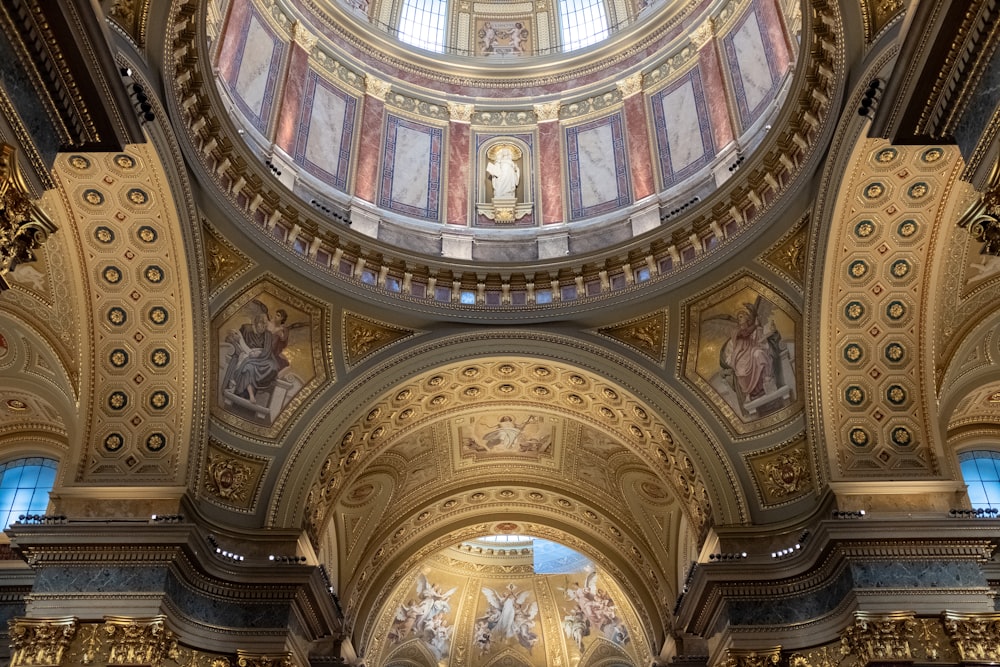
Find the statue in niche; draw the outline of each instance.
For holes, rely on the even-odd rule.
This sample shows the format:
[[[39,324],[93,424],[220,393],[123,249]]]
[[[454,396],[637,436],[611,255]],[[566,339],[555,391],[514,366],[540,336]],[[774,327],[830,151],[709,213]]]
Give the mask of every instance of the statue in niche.
[[[491,150],[488,156],[491,160],[486,169],[492,180],[493,188],[493,201],[515,201],[515,192],[520,179],[520,169],[514,161],[514,147],[507,145],[499,145],[495,151]]]

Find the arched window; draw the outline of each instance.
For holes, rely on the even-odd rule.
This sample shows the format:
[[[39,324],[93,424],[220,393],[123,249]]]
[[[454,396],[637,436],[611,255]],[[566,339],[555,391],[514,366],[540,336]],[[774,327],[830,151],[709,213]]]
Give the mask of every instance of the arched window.
[[[56,460],[39,457],[17,459],[0,464],[0,518],[3,528],[7,527],[21,515],[44,513],[47,508],[49,496],[54,483],[57,466]]]
[[[562,51],[572,51],[601,41],[607,38],[609,34],[609,27],[605,0],[559,0],[562,43]]]
[[[974,509],[1000,508],[1000,451],[979,450],[962,453],[959,457],[960,466],[964,480],[968,488],[968,494],[971,504]]]
[[[444,52],[445,21],[447,6],[446,0],[404,0],[399,20],[397,32],[400,41],[428,50],[438,52]]]

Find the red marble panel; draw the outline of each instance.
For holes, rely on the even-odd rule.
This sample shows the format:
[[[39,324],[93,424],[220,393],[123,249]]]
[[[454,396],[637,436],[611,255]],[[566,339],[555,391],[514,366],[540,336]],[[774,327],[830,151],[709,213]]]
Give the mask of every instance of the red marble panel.
[[[647,125],[647,120],[644,94],[634,94],[625,99],[624,104],[627,142],[631,167],[634,196],[636,201],[653,194],[655,188],[651,155],[651,148]]]
[[[540,191],[542,206],[542,224],[548,224],[564,222],[563,208],[562,155],[559,121],[553,120],[538,123],[540,184]]]
[[[379,157],[382,149],[381,130],[383,122],[385,102],[370,95],[365,95],[364,103],[355,186],[355,196],[375,204],[377,191]]]
[[[308,70],[308,53],[300,44],[293,42],[289,57],[289,61],[283,93],[280,97],[276,111],[278,116],[275,143],[289,155],[294,155],[296,136],[301,116],[301,109]]]
[[[238,50],[243,40],[242,28],[246,25],[251,11],[250,0],[233,0],[229,9],[222,35],[217,64],[221,79],[232,83],[234,75],[234,68],[237,62]]]
[[[453,122],[449,124],[448,137],[448,158],[447,209],[447,224],[468,225],[468,205],[469,193],[471,188],[469,147],[470,143],[470,127],[468,123],[460,122]]]
[[[791,61],[791,53],[784,24],[781,18],[778,0],[762,0],[759,4],[759,16],[763,24],[762,28],[773,49],[775,60],[774,65],[778,72],[784,73]]]
[[[717,150],[726,146],[734,140],[735,136],[727,102],[728,96],[722,73],[722,65],[714,41],[710,41],[699,50],[699,67],[706,101],[708,107],[714,143]]]

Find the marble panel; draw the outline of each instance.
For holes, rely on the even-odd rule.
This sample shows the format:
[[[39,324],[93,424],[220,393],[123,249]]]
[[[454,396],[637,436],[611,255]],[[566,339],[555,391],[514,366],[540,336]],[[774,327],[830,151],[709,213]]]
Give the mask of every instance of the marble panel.
[[[38,593],[90,593],[155,592],[163,590],[166,573],[163,568],[143,566],[120,566],[109,565],[90,567],[44,567],[37,569],[33,592]]]
[[[299,123],[294,155],[296,163],[301,164],[308,172],[336,188],[346,190],[347,186],[356,115],[357,99],[320,77],[316,71],[310,71],[307,78],[303,108]]]
[[[431,220],[437,220],[439,216],[441,184],[443,129],[409,120],[389,114],[387,118],[381,182],[380,206],[406,214]]]
[[[710,118],[699,67],[695,69],[650,97],[663,186],[668,187],[675,182],[683,179],[708,164],[713,159],[715,151]]]
[[[725,51],[741,121],[744,129],[755,121],[774,98],[779,80],[778,63],[770,40],[765,38],[756,6],[751,7],[723,39]]]
[[[729,600],[729,620],[732,626],[770,626],[795,623],[800,623],[819,618],[835,610],[844,598],[851,591],[853,584],[849,570],[844,570],[837,579],[822,588],[806,591],[800,594],[786,597],[771,596],[766,598],[734,599]]]
[[[915,589],[928,588],[932,589],[986,587],[987,581],[979,565],[971,561],[873,561],[852,563],[851,567],[856,586],[860,588],[911,588]]]
[[[631,201],[631,185],[625,147],[624,125],[621,111],[565,130],[570,209],[570,218],[575,219],[602,214],[629,205]]]
[[[287,46],[254,10],[247,14],[245,23],[241,30],[241,39],[233,69],[233,80],[229,82],[232,88],[237,106],[258,131],[266,134],[268,122],[274,105],[274,99],[283,55]]]
[[[210,597],[202,595],[180,582],[171,573],[166,582],[165,591],[178,610],[187,617],[201,622],[209,626],[261,630],[286,628],[289,618],[289,604],[270,600],[244,600],[239,604],[233,604],[232,600]]]

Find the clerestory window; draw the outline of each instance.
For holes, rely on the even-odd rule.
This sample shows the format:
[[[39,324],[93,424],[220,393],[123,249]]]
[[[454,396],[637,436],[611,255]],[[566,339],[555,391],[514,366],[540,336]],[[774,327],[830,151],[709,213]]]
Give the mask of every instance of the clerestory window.
[[[444,52],[445,22],[447,7],[446,0],[404,0],[397,29],[398,38],[405,43],[428,50],[438,52]]]
[[[594,44],[607,38],[609,34],[609,26],[605,0],[559,0],[562,43],[562,51],[570,51]]]
[[[39,457],[17,459],[0,464],[0,519],[4,529],[17,520],[19,516],[29,514],[41,514],[46,511],[50,493],[54,484],[57,466],[57,462],[51,459]]]
[[[1000,451],[978,450],[963,453],[959,455],[959,460],[963,478],[968,488],[968,495],[973,509],[993,509],[1000,508]]]

